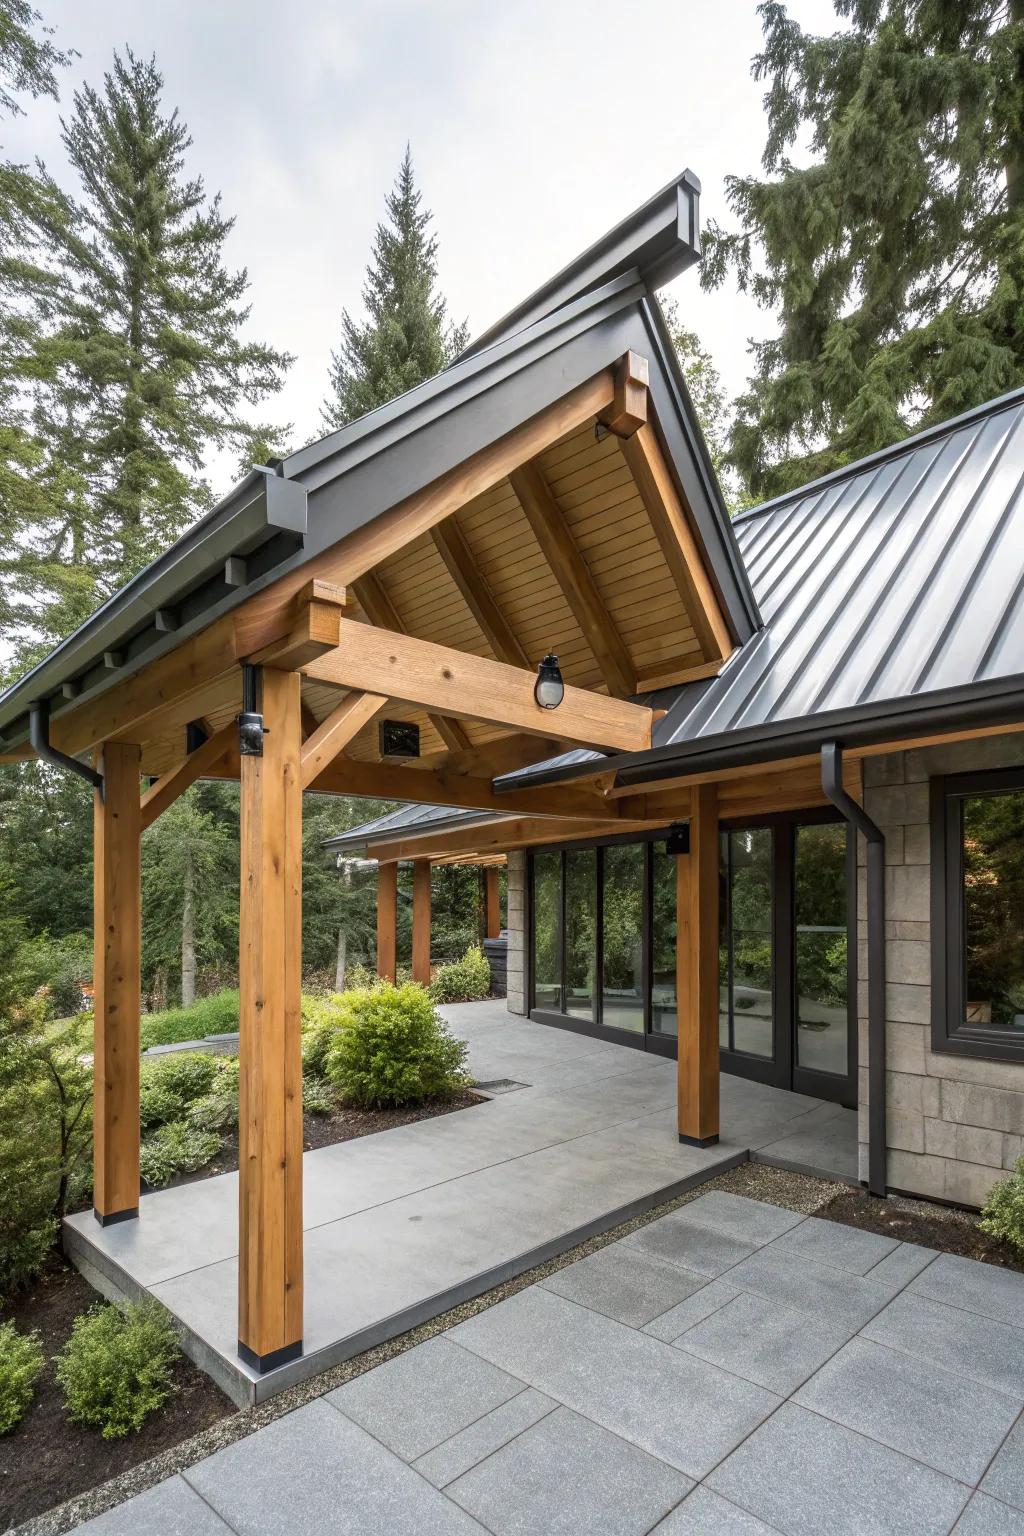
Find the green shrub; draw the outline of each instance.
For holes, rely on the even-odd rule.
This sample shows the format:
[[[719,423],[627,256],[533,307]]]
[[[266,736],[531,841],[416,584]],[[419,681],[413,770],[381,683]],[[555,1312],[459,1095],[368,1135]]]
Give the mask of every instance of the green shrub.
[[[159,1126],[140,1143],[140,1174],[147,1184],[158,1187],[166,1184],[179,1174],[194,1172],[208,1164],[224,1144],[222,1136],[214,1129],[185,1120],[176,1120]]]
[[[172,1371],[181,1351],[166,1311],[152,1299],[140,1303],[98,1306],[76,1320],[66,1346],[56,1360],[56,1373],[64,1391],[65,1405],[72,1422],[101,1429],[103,1438],[114,1439],[139,1430],[147,1417],[165,1402],[173,1390]]]
[[[32,1400],[35,1382],[44,1367],[45,1357],[36,1333],[20,1334],[11,1323],[0,1325],[0,1435],[7,1435],[23,1418]]]
[[[489,997],[491,985],[490,966],[480,946],[471,946],[460,960],[440,966],[430,986],[430,995],[437,1003],[447,1003],[476,1000]]]
[[[208,997],[199,999],[187,1008],[175,1008],[142,1016],[140,1032],[142,1048],[203,1039],[208,1035],[236,1032],[239,1027],[239,993],[237,989],[224,989]]]
[[[464,1067],[467,1045],[453,1038],[436,1012],[425,989],[411,982],[398,988],[385,982],[372,990],[347,992],[336,998],[337,1026],[331,1031],[325,1054],[326,1072],[345,1102],[371,1108],[401,1106],[452,1093],[468,1082]]]
[[[144,1130],[181,1118],[189,1106],[209,1093],[218,1073],[220,1059],[212,1054],[197,1052],[179,1052],[142,1062],[140,1077],[140,1123]]]
[[[335,1091],[332,1085],[325,1077],[303,1076],[303,1107],[305,1111],[318,1115],[330,1115],[337,1107],[337,1100]]]
[[[992,1188],[982,1212],[981,1229],[990,1235],[1005,1241],[1019,1253],[1024,1254],[1024,1156],[1016,1162],[1013,1172],[1000,1181]]]

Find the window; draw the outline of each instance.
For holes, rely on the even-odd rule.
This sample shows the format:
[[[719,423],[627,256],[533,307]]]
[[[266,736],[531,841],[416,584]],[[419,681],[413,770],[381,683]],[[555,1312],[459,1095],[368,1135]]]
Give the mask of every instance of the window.
[[[769,827],[724,831],[720,838],[720,1043],[723,1049],[769,1058],[774,1055],[773,1001],[773,832]]]
[[[561,901],[561,855],[555,851],[536,855],[533,863],[534,893],[534,989],[536,1006],[556,1010],[561,1009],[561,965],[560,942],[562,926]]]
[[[932,900],[933,1048],[982,1057],[1024,1060],[1024,768],[937,778],[932,781]]]
[[[642,1032],[644,1028],[644,964],[643,959],[644,847],[637,844],[623,844],[603,849],[602,935],[603,943],[602,1020],[606,1026]]]
[[[566,1014],[587,1019],[594,1019],[594,986],[596,974],[597,914],[596,887],[597,849],[589,849],[568,851],[565,858],[565,1008]]]
[[[798,825],[794,836],[796,1024],[797,1066],[846,1076],[848,1069],[848,1056],[847,833],[844,824]]]

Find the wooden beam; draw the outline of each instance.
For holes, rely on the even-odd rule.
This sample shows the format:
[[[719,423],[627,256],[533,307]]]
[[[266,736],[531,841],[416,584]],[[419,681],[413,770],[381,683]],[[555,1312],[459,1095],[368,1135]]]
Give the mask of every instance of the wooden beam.
[[[706,660],[725,659],[733,650],[733,642],[725,616],[705,566],[703,555],[691,528],[688,516],[652,424],[645,424],[622,442],[622,449],[677,587],[684,601],[689,619]]]
[[[243,611],[235,620],[235,652],[238,660],[285,670],[298,670],[308,661],[337,646],[339,625],[346,601],[345,590],[320,581],[311,581],[281,610],[278,635],[271,641],[252,651],[251,646],[258,633]]]
[[[134,733],[134,740],[145,740],[148,731],[158,734],[222,702],[221,689],[231,700],[239,695],[235,625],[247,655],[281,639],[282,612],[312,579],[344,587],[508,476],[510,471],[585,424],[607,407],[615,396],[612,370],[603,370],[530,419],[295,570],[284,575],[229,614],[90,703],[57,712],[51,722],[51,743],[72,756],[113,737]]]
[[[104,776],[104,792],[94,792],[94,1176],[93,1205],[97,1216],[104,1225],[139,1214],[140,953],[141,914],[139,781],[141,753],[138,745],[107,742],[99,755],[98,765]]]
[[[703,785],[693,791],[689,853],[677,858],[677,942],[676,975],[678,1031],[678,1131],[680,1141],[702,1146],[717,1142],[719,1135],[719,843],[716,792],[714,785]]]
[[[452,518],[432,528],[433,541],[453,580],[494,655],[499,661],[523,668],[531,668],[530,660],[498,605],[456,520]]]
[[[429,859],[420,859],[415,861],[413,868],[412,960],[412,972],[413,980],[425,986],[429,985],[431,977],[431,867]]]
[[[566,750],[565,743],[552,738],[535,737],[517,733],[493,738],[463,751],[428,755],[405,765],[408,769],[431,771],[442,769],[452,774],[466,774],[471,776],[493,778],[555,757]]]
[[[485,936],[489,939],[495,939],[499,937],[501,929],[500,900],[500,865],[490,865],[484,869]]]
[[[616,435],[622,438],[628,438],[647,422],[648,412],[649,363],[645,357],[629,350],[620,361],[616,371],[615,395],[612,405],[602,416],[603,423]]]
[[[233,720],[216,732],[172,769],[156,780],[142,796],[140,804],[141,829],[146,830],[184,791],[223,761],[225,765],[237,747],[238,739],[238,726]]]
[[[397,972],[397,863],[381,863],[378,868],[377,883],[377,976],[395,983]]]
[[[711,661],[694,662],[694,653],[690,652],[665,662],[638,676],[636,692],[647,692],[718,676],[725,662],[717,658]]]
[[[620,751],[639,751],[649,748],[654,717],[651,709],[566,685],[563,702],[555,712],[542,709],[534,700],[534,675],[519,668],[343,619],[341,623],[338,648],[308,663],[304,669],[310,679],[365,691],[379,691],[391,698],[441,713],[485,721],[548,737],[554,726],[561,738],[581,745],[603,747]]]
[[[301,701],[300,708],[301,721],[304,741],[318,728],[318,722],[312,709],[305,701]]]
[[[618,802],[611,802],[594,786],[557,785],[495,793],[490,778],[453,773],[443,768],[430,773],[411,772],[403,766],[337,757],[305,786],[314,792],[488,811],[503,815],[516,814],[610,820],[620,819],[625,813]]]
[[[301,967],[302,824],[300,679],[297,673],[266,669],[262,677],[262,711],[268,728],[261,757],[241,757],[240,1049],[239,1162],[239,1352],[247,1363],[262,1371],[301,1354],[303,1330]]]
[[[407,629],[377,575],[372,571],[368,571],[353,583],[353,590],[359,604],[373,625],[402,634],[407,633]],[[454,751],[467,750],[470,746],[470,739],[464,728],[458,721],[450,720],[443,716],[431,714],[427,718],[448,749]]]
[[[354,692],[346,696],[304,742],[301,751],[301,774],[302,788],[307,789],[358,733],[367,724],[385,707],[388,701],[386,697],[378,694]]]
[[[636,670],[562,513],[537,463],[528,463],[513,472],[510,479],[514,491],[566,600],[597,662],[606,684],[613,695],[628,696],[636,691]]]

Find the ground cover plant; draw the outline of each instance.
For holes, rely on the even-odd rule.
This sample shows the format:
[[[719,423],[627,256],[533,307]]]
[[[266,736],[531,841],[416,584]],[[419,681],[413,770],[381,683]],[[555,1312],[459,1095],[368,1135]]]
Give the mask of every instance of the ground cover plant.
[[[0,1435],[7,1435],[21,1422],[31,1403],[37,1379],[44,1368],[45,1357],[36,1333],[19,1333],[11,1323],[0,1325]]]
[[[72,1422],[100,1429],[104,1439],[117,1439],[140,1429],[145,1419],[165,1402],[173,1390],[172,1371],[181,1351],[166,1311],[152,1299],[138,1303],[102,1304],[76,1319],[68,1341],[57,1362],[57,1376],[63,1388],[67,1410]]]

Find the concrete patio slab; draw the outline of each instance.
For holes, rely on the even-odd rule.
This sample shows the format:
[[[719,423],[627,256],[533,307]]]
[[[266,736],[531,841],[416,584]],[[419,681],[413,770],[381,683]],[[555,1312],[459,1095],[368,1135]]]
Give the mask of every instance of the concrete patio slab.
[[[774,1206],[714,1191],[687,1206],[770,1266],[772,1291],[767,1298],[746,1284],[769,1273],[745,1258],[718,1278],[694,1277],[698,1289],[644,1327],[607,1316],[601,1304],[640,1316],[662,1300],[663,1270],[683,1274],[621,1239],[286,1415],[165,1484],[86,1526],[90,1536],[178,1536],[296,1536],[487,1532],[502,1536],[823,1536],[1010,1536],[1024,1530],[1024,1417],[1018,1417],[1024,1378],[1018,1371],[1016,1396],[961,1369],[960,1339],[981,1328],[994,1333],[1013,1370],[1024,1331],[912,1293],[921,1258],[938,1263],[926,1250],[894,1249],[865,1276],[809,1258],[785,1238],[817,1223]],[[925,1355],[921,1335],[904,1331],[902,1344],[870,1342],[868,1335],[901,1306],[930,1310]],[[999,1306],[1016,1297],[1024,1319],[1024,1276],[997,1270]],[[783,1272],[836,1284],[823,1306],[811,1290],[779,1280]],[[867,1293],[873,1303],[902,1285],[905,1289],[858,1333]],[[204,1500],[187,1526],[190,1487]],[[840,1248],[834,1255],[861,1264],[864,1253]],[[985,1293],[984,1276],[975,1276],[970,1301]],[[635,1289],[625,1301],[623,1274],[632,1271]],[[888,1266],[886,1285],[870,1280]]]
[[[173,1312],[181,1327],[186,1349],[239,1405],[249,1404],[352,1356],[748,1158],[751,1151],[825,1110],[856,1148],[855,1115],[809,1098],[739,1079],[722,1078],[722,1140],[705,1150],[679,1145],[675,1124],[676,1068],[671,1060],[516,1018],[498,1001],[444,1009],[453,1030],[468,1041],[470,1067],[479,1081],[509,1078],[528,1085],[465,1110],[307,1153],[304,1159],[305,1294],[304,1355],[262,1378],[237,1359],[237,1175],[230,1174],[143,1196],[139,1220],[101,1229],[88,1212],[67,1219],[64,1236],[68,1254],[107,1295],[135,1297],[151,1291]],[[704,1265],[735,1262],[736,1240],[710,1226],[703,1233]],[[664,1309],[686,1296],[686,1281],[678,1279]]]

